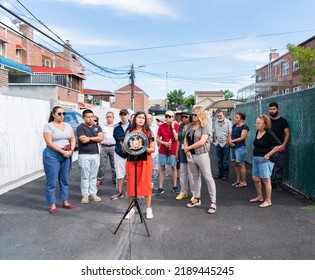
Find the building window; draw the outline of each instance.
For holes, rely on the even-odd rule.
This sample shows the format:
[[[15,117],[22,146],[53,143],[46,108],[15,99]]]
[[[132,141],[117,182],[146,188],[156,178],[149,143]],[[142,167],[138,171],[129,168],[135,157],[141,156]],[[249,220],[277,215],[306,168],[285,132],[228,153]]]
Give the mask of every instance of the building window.
[[[315,86],[315,82],[308,85],[309,90],[310,88],[314,88]]]
[[[288,75],[289,73],[289,67],[290,69],[289,64],[290,63],[286,62],[282,64],[282,76]]]
[[[51,67],[52,64],[50,59],[43,59],[43,61],[42,66],[45,67]]]
[[[293,92],[301,91],[301,86],[295,86],[297,87],[293,87]]]
[[[257,83],[261,82],[263,79],[262,75],[261,74],[257,76]]]
[[[21,50],[20,49],[16,49],[16,57],[21,57]]]
[[[3,55],[3,44],[4,43],[0,42],[0,54]]]
[[[289,88],[284,89],[282,90],[282,94],[286,94],[290,92]]]
[[[300,65],[298,61],[293,61],[293,71],[296,71],[300,69]]]

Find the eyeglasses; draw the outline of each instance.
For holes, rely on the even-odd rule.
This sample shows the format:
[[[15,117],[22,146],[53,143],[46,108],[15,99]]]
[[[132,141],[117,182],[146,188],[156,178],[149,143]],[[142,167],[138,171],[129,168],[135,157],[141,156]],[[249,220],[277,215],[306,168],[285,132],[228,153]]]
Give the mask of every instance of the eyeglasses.
[[[192,117],[197,117],[199,115],[195,114],[192,114]]]
[[[165,118],[172,118],[174,116],[166,115],[165,114]]]
[[[183,117],[183,115],[180,117],[187,119],[190,117],[186,115],[184,115]]]
[[[59,116],[63,116],[61,115],[65,116],[66,114],[66,112],[58,112],[57,115]]]
[[[94,119],[94,122],[98,122],[98,119]]]
[[[122,116],[126,116],[128,114],[124,113],[122,113],[118,115]]]

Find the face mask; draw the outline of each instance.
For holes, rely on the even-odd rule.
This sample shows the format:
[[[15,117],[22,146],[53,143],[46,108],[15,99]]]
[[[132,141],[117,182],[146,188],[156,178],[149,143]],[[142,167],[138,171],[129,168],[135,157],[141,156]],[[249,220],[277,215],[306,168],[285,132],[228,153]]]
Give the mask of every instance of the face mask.
[[[128,123],[128,119],[125,121],[121,120],[122,123],[124,124]]]

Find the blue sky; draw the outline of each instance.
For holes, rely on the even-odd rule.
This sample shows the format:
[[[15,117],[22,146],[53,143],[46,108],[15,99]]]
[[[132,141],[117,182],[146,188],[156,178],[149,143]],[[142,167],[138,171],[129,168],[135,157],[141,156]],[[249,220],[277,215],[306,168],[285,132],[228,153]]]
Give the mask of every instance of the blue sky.
[[[253,82],[252,76],[257,67],[267,64],[270,47],[284,55],[287,43],[298,44],[315,35],[315,23],[314,18],[315,0],[264,1],[248,0],[92,0],[9,0],[1,3],[50,35],[55,36],[36,21],[20,4],[21,3],[42,22],[64,40],[69,40],[75,50],[93,62],[121,75],[108,74],[85,62],[87,80],[84,87],[96,89],[113,91],[129,83],[128,72],[132,63],[135,67],[135,83],[154,99],[166,97],[166,92],[176,89],[183,89],[187,96],[199,90],[220,90],[229,89],[236,95],[239,89]],[[55,45],[49,39],[36,35],[35,40],[50,47],[57,52],[62,48]],[[0,21],[9,23],[12,16],[0,9]]]

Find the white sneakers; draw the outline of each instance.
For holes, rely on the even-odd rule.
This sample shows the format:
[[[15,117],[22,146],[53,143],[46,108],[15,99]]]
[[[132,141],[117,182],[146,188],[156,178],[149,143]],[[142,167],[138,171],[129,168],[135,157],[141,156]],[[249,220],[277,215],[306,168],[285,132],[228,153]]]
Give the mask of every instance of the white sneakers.
[[[153,212],[151,207],[149,208],[147,208],[146,211],[146,218],[148,219],[152,219],[153,217]],[[133,217],[135,214],[135,208],[133,207],[126,216],[125,219],[129,220],[129,219],[133,218]]]
[[[146,218],[148,219],[152,219],[153,217],[153,212],[151,207],[149,208],[147,208],[146,211]]]

